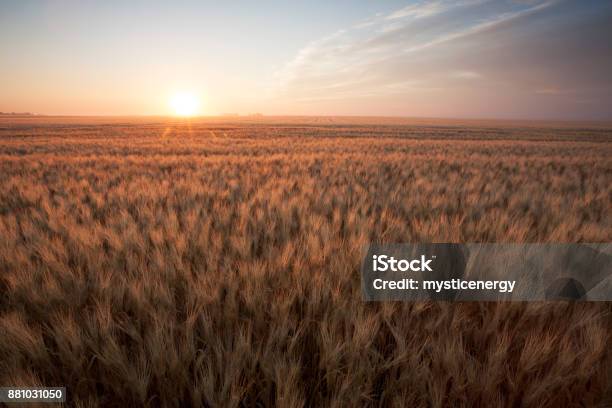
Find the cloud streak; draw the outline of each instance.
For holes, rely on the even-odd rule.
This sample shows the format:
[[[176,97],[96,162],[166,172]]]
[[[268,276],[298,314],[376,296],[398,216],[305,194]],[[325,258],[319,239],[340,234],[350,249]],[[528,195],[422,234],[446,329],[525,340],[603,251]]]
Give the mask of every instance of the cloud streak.
[[[612,20],[611,7],[604,2],[594,1],[583,7],[567,1],[503,1],[468,0],[460,2],[442,1],[414,3],[386,14],[377,15],[311,43],[303,49],[278,74],[280,86],[276,90],[278,97],[314,104],[334,100],[339,113],[366,113],[373,102],[380,102],[381,109],[390,109],[390,114],[440,116],[507,116],[530,117],[534,112],[541,117],[564,116],[585,116],[576,103],[576,98],[610,102],[610,84],[605,73],[612,69],[610,42],[607,28]],[[573,88],[572,98],[562,92],[541,92],[541,90]],[[602,107],[596,112],[589,112],[594,117],[610,115],[609,108]],[[550,103],[536,112],[531,108],[541,105],[543,97]],[[332,105],[322,104],[323,109]]]

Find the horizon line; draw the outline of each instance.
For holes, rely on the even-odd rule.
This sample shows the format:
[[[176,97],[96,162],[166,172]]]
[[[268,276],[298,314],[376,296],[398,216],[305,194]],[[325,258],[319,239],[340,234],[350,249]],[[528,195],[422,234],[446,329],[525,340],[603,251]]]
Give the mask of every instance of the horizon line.
[[[245,114],[236,113],[216,114],[208,114],[184,116],[168,114],[71,114],[44,113],[24,112],[8,112],[0,111],[0,117],[38,117],[97,118],[162,118],[184,120],[226,118],[280,118],[284,117],[291,118],[354,118],[424,120],[448,120],[459,121],[463,120],[470,121],[495,121],[502,122],[506,121],[533,122],[587,123],[608,123],[612,125],[612,118],[604,119],[570,119],[548,118],[505,117],[449,116],[425,116],[391,115],[351,114],[271,114],[257,112]]]

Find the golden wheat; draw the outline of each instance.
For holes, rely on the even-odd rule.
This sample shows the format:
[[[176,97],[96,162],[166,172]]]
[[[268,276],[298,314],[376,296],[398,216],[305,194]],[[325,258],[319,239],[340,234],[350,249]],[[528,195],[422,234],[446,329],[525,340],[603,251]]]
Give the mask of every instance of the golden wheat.
[[[612,133],[608,127],[482,123],[322,120],[298,118],[239,122],[134,120],[80,123],[77,119],[2,121],[0,133],[0,385],[66,385],[70,406],[242,406],[486,406],[548,406],[604,404],[611,371],[612,309],[609,304],[539,303],[366,303],[361,300],[359,274],[362,248],[371,242],[607,242],[611,239],[612,165]]]

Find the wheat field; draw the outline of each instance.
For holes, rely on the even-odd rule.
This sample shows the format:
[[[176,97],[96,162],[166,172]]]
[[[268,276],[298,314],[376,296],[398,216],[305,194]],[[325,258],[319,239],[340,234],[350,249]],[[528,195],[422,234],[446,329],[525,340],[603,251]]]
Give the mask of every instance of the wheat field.
[[[410,120],[371,118],[231,118],[176,120],[156,118],[40,118],[0,118],[0,386],[21,385],[67,386],[68,406],[210,406],[349,407],[358,406],[438,407],[475,406],[605,406],[612,403],[612,306],[608,303],[399,303],[366,303],[361,299],[359,267],[364,246],[371,242],[610,242],[612,237],[612,126],[601,124]]]

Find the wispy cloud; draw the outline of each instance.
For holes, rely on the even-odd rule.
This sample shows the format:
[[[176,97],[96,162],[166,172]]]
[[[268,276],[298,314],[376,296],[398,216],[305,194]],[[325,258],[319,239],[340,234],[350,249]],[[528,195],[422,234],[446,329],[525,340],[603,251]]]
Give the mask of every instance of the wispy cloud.
[[[329,98],[329,93],[342,89],[341,95],[349,96],[351,87],[358,94],[368,93],[395,92],[392,85],[398,83],[433,80],[440,76],[449,79],[476,79],[482,76],[476,71],[459,67],[430,65],[425,69],[421,67],[423,60],[436,58],[433,49],[440,48],[449,43],[477,35],[511,20],[548,7],[552,2],[548,1],[532,5],[515,6],[509,11],[480,0],[458,2],[442,1],[416,3],[385,15],[375,16],[348,29],[340,30],[329,36],[313,42],[299,52],[278,75],[287,92],[309,93],[308,100],[314,100],[319,93],[321,97]],[[454,75],[444,74],[454,68]],[[487,5],[484,11],[478,8]]]
[[[532,1],[493,1],[481,0],[441,1],[416,2],[389,13],[377,15],[313,42],[299,52],[278,74],[277,94],[300,101],[339,100],[371,96],[404,95],[408,105],[415,106],[423,92],[440,91],[462,91],[466,99],[487,97],[493,92],[507,91],[508,98],[517,96],[522,89],[526,95],[545,94],[551,79],[556,82],[566,79],[575,69],[588,69],[588,64],[577,66],[578,61],[572,53],[593,56],[601,52],[602,43],[588,42],[586,47],[577,46],[590,39],[575,36],[596,36],[601,25],[581,33],[575,28],[586,22],[579,19],[595,18],[584,14],[573,17],[566,13],[571,3],[562,0]],[[596,70],[588,75],[594,80],[601,80],[602,72]],[[570,86],[580,87],[579,83]]]
[[[410,5],[398,10],[391,13],[384,18],[388,20],[407,18],[405,17],[419,18],[426,17],[438,14],[448,8],[448,5],[441,1],[422,1],[415,4]]]

